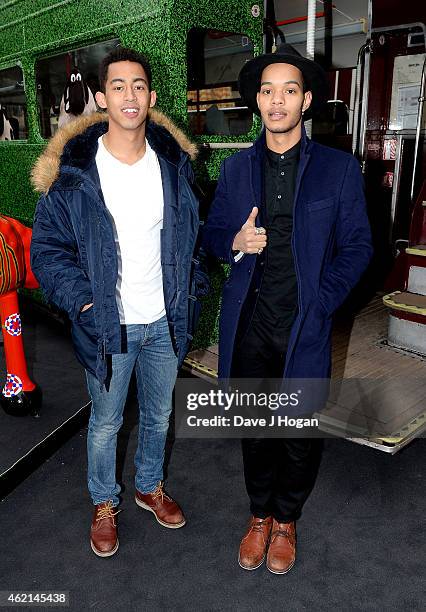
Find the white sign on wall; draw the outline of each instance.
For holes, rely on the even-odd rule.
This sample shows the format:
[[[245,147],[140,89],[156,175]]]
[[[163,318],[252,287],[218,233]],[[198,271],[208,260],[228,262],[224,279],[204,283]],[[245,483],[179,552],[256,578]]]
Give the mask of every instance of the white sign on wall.
[[[425,54],[420,54],[401,56],[397,56],[394,61],[393,80],[390,118],[389,123],[389,130],[416,129],[422,70],[425,57]],[[424,115],[422,128],[426,127]]]

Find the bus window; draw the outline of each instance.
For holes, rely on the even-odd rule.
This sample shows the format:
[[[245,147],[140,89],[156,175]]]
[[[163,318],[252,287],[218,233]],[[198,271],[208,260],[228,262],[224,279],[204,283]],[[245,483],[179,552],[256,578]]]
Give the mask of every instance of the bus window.
[[[243,65],[254,56],[253,45],[247,36],[214,30],[205,30],[196,28],[189,31],[187,42],[187,59],[188,71],[187,102],[189,125],[193,134],[200,135],[221,135],[234,136],[246,134],[250,131],[253,118],[252,113],[242,102],[237,85],[238,75]]]
[[[13,140],[25,140],[28,136],[24,82],[22,70],[19,66],[15,66],[0,71],[0,141]]]
[[[101,61],[111,50],[120,44],[118,38],[77,49],[39,60],[36,64],[37,95],[41,135],[45,138],[51,137],[59,127],[65,125],[79,116],[91,113],[96,110],[94,95],[99,88],[98,73],[98,68]]]

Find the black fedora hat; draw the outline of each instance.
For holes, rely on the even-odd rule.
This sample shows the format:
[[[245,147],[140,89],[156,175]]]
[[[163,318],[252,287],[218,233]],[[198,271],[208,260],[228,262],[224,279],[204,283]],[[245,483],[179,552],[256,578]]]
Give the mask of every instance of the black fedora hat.
[[[305,84],[305,91],[312,91],[312,101],[310,106],[304,114],[304,119],[309,119],[322,105],[327,100],[328,84],[327,75],[321,66],[317,63],[304,57],[295,49],[287,43],[283,43],[277,49],[275,53],[270,53],[259,56],[247,62],[240,71],[238,86],[242,99],[253,112],[260,115],[257,103],[256,96],[260,89],[261,76],[264,69],[269,65],[275,63],[283,63],[290,64],[298,68],[302,73]]]

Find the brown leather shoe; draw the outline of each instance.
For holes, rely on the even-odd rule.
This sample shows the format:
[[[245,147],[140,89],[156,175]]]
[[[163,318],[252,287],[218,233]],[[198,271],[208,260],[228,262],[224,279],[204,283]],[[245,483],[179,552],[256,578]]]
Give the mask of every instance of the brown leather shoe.
[[[248,529],[241,542],[239,552],[239,556],[238,561],[241,568],[248,570],[253,570],[258,568],[264,561],[269,540],[272,524],[272,517],[268,517],[264,519],[252,516]]]
[[[160,482],[155,491],[145,494],[142,493],[136,490],[135,499],[136,504],[142,508],[147,510],[153,513],[156,519],[162,526],[174,529],[179,528],[184,526],[186,522],[185,518],[178,504],[169,496],[163,491],[163,483]]]
[[[112,500],[96,505],[95,508],[91,528],[91,547],[94,553],[101,557],[107,557],[112,556],[118,550],[119,544],[117,533],[117,526],[115,517],[119,512],[112,504]]]
[[[269,571],[276,574],[285,574],[292,568],[295,562],[296,552],[296,533],[295,522],[283,523],[278,523],[274,518],[272,529],[271,538],[267,555],[267,560],[266,564]]]

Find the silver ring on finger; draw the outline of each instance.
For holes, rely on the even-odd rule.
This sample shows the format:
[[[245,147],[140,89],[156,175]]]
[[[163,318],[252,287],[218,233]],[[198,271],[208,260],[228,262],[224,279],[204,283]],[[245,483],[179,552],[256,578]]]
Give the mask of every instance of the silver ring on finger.
[[[263,248],[259,248],[257,251],[257,255],[258,253],[259,255],[263,252]]]
[[[255,227],[255,235],[264,235],[266,232],[265,228],[261,227]]]

